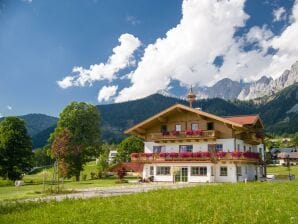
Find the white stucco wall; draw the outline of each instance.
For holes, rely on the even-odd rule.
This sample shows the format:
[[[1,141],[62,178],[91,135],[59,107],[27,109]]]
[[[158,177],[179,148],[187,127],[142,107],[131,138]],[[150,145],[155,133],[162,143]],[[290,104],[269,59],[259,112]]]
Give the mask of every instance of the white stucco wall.
[[[166,152],[179,152],[179,145],[193,145],[193,152],[203,151],[202,152],[209,150],[208,149],[208,144],[223,144],[223,150],[227,152],[231,152],[237,149],[239,143],[240,151],[244,152],[244,146],[246,146],[246,151],[248,151],[250,147],[252,152],[259,152],[260,147],[262,151],[262,153],[264,148],[263,145],[254,146],[247,144],[245,144],[242,140],[238,139],[236,139],[236,147],[234,147],[234,139],[217,139],[216,141],[200,142],[191,142],[171,143],[163,143],[145,142],[145,144],[144,149],[145,153],[152,153],[153,151],[153,146],[166,146]]]

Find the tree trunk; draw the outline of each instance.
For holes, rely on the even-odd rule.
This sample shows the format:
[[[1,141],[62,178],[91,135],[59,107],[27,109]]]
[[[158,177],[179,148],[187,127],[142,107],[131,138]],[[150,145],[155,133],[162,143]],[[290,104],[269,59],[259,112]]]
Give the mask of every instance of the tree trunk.
[[[80,173],[76,174],[75,178],[76,176],[76,181],[79,182],[80,180]]]

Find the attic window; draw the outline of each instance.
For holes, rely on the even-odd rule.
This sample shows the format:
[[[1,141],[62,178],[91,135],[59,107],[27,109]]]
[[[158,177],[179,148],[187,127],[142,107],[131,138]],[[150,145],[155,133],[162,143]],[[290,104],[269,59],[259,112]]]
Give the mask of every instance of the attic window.
[[[207,125],[207,130],[214,130],[214,123],[212,122],[208,122]]]
[[[161,133],[163,133],[167,132],[167,125],[161,125]]]

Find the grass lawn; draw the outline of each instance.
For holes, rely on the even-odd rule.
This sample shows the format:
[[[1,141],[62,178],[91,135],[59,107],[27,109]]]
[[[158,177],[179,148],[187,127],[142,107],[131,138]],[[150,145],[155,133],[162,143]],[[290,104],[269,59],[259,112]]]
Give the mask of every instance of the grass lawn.
[[[267,169],[267,173],[278,175],[287,175],[289,174],[288,169],[287,167],[281,166],[268,166]],[[291,166],[290,169],[291,174],[293,174],[297,177],[295,178],[298,179],[298,166]]]
[[[43,193],[43,172],[39,172],[35,174],[27,175],[22,179],[25,181],[25,185],[20,187],[16,187],[11,184],[9,186],[6,181],[0,180],[0,203],[2,201],[20,199],[45,196],[46,194]],[[87,176],[87,180],[78,182],[71,180],[65,180],[64,185],[64,189],[73,189],[71,190],[86,188],[102,187],[115,186],[116,177],[112,177],[103,179],[90,180],[90,173],[92,172],[96,173],[97,171],[96,167],[95,162],[88,162],[84,168],[84,170],[81,175],[82,177],[85,173]],[[50,169],[46,169],[47,177],[47,182],[50,183],[51,178],[53,169],[49,168]],[[49,184],[46,184],[46,189],[51,187]]]
[[[97,198],[85,200],[68,200],[61,202],[38,203],[10,204],[0,207],[0,224],[12,223],[16,224],[21,223],[35,224],[48,223],[131,223],[199,223],[291,223],[298,223],[298,181],[290,182],[265,182],[211,185],[204,185],[196,187],[173,190],[159,190],[151,192],[106,198]]]

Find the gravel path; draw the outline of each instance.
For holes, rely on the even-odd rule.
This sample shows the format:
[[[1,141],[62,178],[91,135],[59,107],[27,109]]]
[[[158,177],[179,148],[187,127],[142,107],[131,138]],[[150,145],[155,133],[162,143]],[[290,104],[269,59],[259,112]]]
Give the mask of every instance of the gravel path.
[[[77,189],[75,193],[62,194],[43,197],[26,199],[20,201],[24,202],[45,201],[53,201],[51,200],[61,201],[67,199],[86,199],[96,197],[106,197],[122,195],[145,192],[161,189],[174,189],[204,185],[201,183],[147,183],[145,184],[137,184],[128,186],[108,187],[89,188],[85,189]]]

